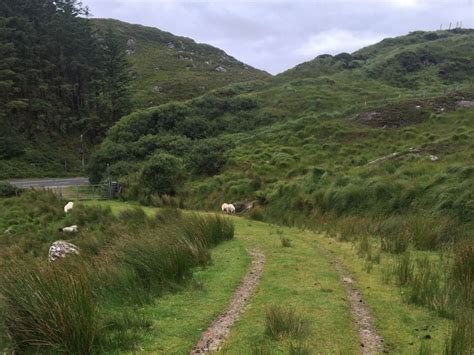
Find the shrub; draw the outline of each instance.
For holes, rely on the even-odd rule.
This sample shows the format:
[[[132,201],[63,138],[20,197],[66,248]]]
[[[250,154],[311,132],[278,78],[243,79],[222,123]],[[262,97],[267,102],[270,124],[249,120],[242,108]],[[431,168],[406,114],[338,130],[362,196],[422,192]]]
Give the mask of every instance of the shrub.
[[[184,168],[181,159],[175,157],[175,156],[165,153],[158,153],[151,158],[145,165],[141,173],[140,180],[149,193],[155,193],[160,195],[167,194],[175,195],[177,189],[182,183],[184,179]]]
[[[219,173],[226,163],[225,153],[233,145],[225,141],[220,140],[222,139],[208,139],[193,143],[193,151],[189,158],[189,163],[195,174],[214,175]]]
[[[9,197],[18,196],[22,191],[22,189],[16,187],[8,183],[6,183],[0,182],[0,197]]]
[[[292,245],[291,241],[290,239],[285,237],[282,237],[280,238],[281,244],[284,247],[291,247]]]
[[[282,306],[270,306],[266,308],[265,330],[265,334],[275,339],[280,339],[288,336],[297,337],[305,337],[309,335],[311,330],[309,321],[297,313],[294,309],[281,307]]]

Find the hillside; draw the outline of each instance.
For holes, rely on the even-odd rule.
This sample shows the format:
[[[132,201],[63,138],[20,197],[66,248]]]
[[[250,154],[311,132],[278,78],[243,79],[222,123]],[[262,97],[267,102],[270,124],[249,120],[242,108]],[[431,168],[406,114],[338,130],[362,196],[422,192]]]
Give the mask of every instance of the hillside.
[[[277,153],[285,170],[295,170],[289,178],[293,181],[308,174],[308,167],[300,171],[296,168],[303,146],[308,146],[318,159],[309,165],[322,164],[344,170],[401,149],[426,143],[422,136],[412,135],[410,141],[397,133],[402,130],[418,130],[422,122],[430,122],[428,131],[424,132],[433,136],[432,141],[438,140],[434,132],[438,124],[431,123],[433,116],[448,115],[457,108],[458,102],[472,98],[469,74],[474,65],[464,61],[471,55],[474,32],[469,30],[460,31],[417,32],[401,37],[384,41],[356,52],[352,55],[323,56],[265,81],[235,84],[179,104],[169,104],[134,113],[124,118],[108,132],[108,136],[91,167],[93,172],[102,172],[105,162],[111,162],[117,176],[127,173],[130,179],[155,152],[167,152],[181,157],[191,168],[192,180],[200,181],[203,176],[224,172],[224,176],[238,172],[230,184],[239,181],[243,190],[239,193],[229,193],[236,190],[229,185],[221,194],[234,199],[251,199],[261,188],[260,184],[249,181],[245,176],[250,175],[260,180],[267,174],[260,170],[266,165],[255,163],[253,159],[262,160],[262,151],[256,148],[260,136],[266,144],[274,140],[274,150],[289,145],[296,147],[285,152],[269,152],[269,165],[279,165],[272,156]],[[426,53],[429,49],[432,56],[437,58],[437,64],[423,66],[417,71],[401,66],[387,64],[398,53],[413,53],[415,46]],[[401,80],[396,83],[373,75],[373,69],[386,63],[387,73],[392,69],[400,72],[395,76]],[[219,161],[219,165],[207,170],[196,167],[196,155]],[[464,62],[465,76],[444,71],[445,65]],[[347,67],[342,64],[348,56],[357,58],[360,54],[367,57],[366,63]],[[385,146],[378,150],[372,145],[379,136],[387,136],[392,142],[392,147]],[[418,87],[398,85],[414,75],[425,78],[418,80]],[[332,155],[344,149],[351,152],[352,158],[347,161],[345,155]],[[283,172],[278,169],[270,174],[277,185],[283,183],[274,176]],[[466,121],[466,135],[470,132],[470,121]],[[206,155],[192,147],[206,148]],[[228,149],[227,162],[222,153]],[[460,131],[461,127],[451,125],[452,129]],[[359,124],[368,117],[369,124]],[[255,148],[258,156],[249,155]],[[210,198],[221,199],[214,193]],[[210,179],[223,180],[221,176]],[[383,113],[370,115],[373,111]],[[290,137],[286,132],[295,132]],[[445,74],[453,74],[446,79]],[[360,119],[352,119],[358,114]],[[399,130],[386,130],[393,127]],[[218,139],[223,133],[227,136]]]
[[[449,83],[469,82],[474,74],[471,59],[474,55],[472,44],[474,30],[466,29],[457,29],[450,31],[440,31],[432,32],[416,31],[404,36],[393,38],[387,38],[376,44],[358,50],[351,54],[347,53],[341,53],[335,56],[324,54],[308,62],[303,63],[277,76],[278,81],[307,78],[314,78],[339,72],[359,70],[369,78],[381,80],[397,87],[405,87],[415,89],[430,87],[440,87]]]
[[[198,43],[189,38],[177,36],[160,30],[156,28],[132,24],[112,19],[91,19],[92,23],[100,31],[110,27],[114,33],[118,34],[127,48],[128,57],[132,65],[132,77],[131,90],[135,107],[140,108],[153,106],[175,100],[184,100],[201,95],[213,89],[235,82],[257,80],[266,78],[271,75],[247,65],[230,56],[223,51],[210,45]]]

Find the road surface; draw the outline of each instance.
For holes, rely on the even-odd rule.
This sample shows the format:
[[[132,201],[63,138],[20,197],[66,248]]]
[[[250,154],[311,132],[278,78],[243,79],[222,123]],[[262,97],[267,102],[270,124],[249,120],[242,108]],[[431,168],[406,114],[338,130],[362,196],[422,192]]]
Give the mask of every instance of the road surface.
[[[87,177],[73,177],[71,178],[42,178],[20,179],[8,180],[9,183],[15,186],[22,188],[52,188],[59,187],[78,186],[89,185],[89,181]]]

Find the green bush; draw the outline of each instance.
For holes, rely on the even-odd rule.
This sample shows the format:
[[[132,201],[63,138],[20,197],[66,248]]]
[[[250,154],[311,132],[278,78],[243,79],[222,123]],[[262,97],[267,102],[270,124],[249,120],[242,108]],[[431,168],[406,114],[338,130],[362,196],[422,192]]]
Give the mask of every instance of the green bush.
[[[165,153],[157,153],[150,160],[146,162],[140,176],[140,181],[150,194],[155,193],[161,195],[167,194],[174,195],[178,187],[183,183],[184,177],[184,167],[181,159],[175,157],[175,156]]]
[[[218,139],[208,139],[195,142],[192,146],[192,152],[189,156],[189,165],[195,174],[199,174],[212,176],[218,174],[223,168],[226,162],[225,154],[233,145],[227,141]]]
[[[18,196],[22,191],[22,189],[16,187],[8,183],[6,183],[0,182],[0,197],[7,197]]]

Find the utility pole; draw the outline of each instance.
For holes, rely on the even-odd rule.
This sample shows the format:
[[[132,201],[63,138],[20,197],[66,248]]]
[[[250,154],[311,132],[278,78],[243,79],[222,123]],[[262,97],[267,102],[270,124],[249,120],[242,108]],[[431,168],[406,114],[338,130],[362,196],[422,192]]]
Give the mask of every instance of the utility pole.
[[[91,129],[87,128],[80,134],[81,154],[81,160],[82,170],[84,173],[85,169],[85,154],[84,139],[84,135]]]
[[[83,135],[85,134],[81,133],[80,137],[81,145],[81,151],[82,157],[81,155],[82,168],[83,173],[85,169],[85,156],[84,152]]]
[[[107,163],[107,169],[108,187],[108,195],[109,199],[112,199],[112,184],[110,172],[110,165],[111,164]]]

